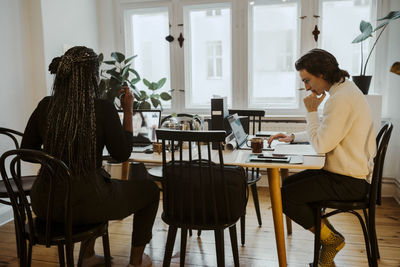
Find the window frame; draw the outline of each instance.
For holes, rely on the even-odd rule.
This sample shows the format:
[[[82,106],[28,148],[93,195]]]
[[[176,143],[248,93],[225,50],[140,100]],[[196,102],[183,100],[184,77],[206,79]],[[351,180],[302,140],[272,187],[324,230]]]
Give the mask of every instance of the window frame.
[[[169,18],[172,25],[170,29],[170,34],[175,37],[175,41],[170,44],[170,55],[171,87],[174,91],[171,92],[172,97],[171,108],[163,110],[168,113],[173,112],[183,112],[201,114],[209,114],[210,108],[203,109],[195,108],[185,109],[185,92],[184,49],[180,48],[176,40],[181,32],[185,30],[175,25],[183,24],[183,7],[186,5],[191,5],[211,3],[231,3],[232,41],[232,99],[229,108],[246,109],[257,108],[253,105],[249,105],[249,98],[248,86],[250,81],[249,46],[248,40],[249,32],[249,3],[252,0],[222,0],[218,1],[214,0],[162,0],[158,1],[148,0],[119,0],[115,2],[115,11],[114,9],[116,32],[116,51],[126,51],[125,27],[124,13],[126,9],[132,9],[158,7],[163,6],[168,8]],[[315,24],[322,25],[319,19],[315,20],[314,15],[321,14],[321,0],[298,0],[299,13],[298,36],[299,47],[298,56],[314,48],[320,47],[320,42],[315,42],[310,33],[313,31]],[[304,87],[297,74],[296,79],[296,93],[298,97],[297,108],[274,108],[271,106],[259,104],[258,108],[265,109],[267,114],[274,116],[278,115],[287,116],[303,116],[307,113],[301,100],[308,94],[303,90],[297,90]],[[374,80],[375,88],[379,88],[377,85],[383,83],[378,76],[379,72],[379,68],[376,64],[382,65],[381,59],[375,62],[375,51],[372,55],[369,64],[369,68],[374,76]],[[371,21],[376,21],[377,14],[380,14],[385,7],[385,3],[381,0],[372,0],[371,13]],[[300,19],[305,16],[310,19]],[[381,44],[386,40],[380,40]],[[375,40],[372,37],[371,42]]]

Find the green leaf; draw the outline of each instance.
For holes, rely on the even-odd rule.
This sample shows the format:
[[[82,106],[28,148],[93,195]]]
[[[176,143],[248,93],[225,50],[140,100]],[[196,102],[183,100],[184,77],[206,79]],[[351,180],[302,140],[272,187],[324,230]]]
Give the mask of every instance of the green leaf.
[[[125,57],[126,56],[119,52],[112,52],[111,54],[111,58],[112,56],[116,61],[120,63],[124,61]]]
[[[143,82],[149,89],[151,85],[150,82],[146,79],[144,77]]]
[[[131,68],[129,68],[129,72],[133,73],[135,75],[136,79],[138,79],[139,82],[141,78],[140,77],[140,76],[137,71]]]
[[[162,100],[167,101],[172,99],[171,95],[165,92],[164,92],[160,94],[160,96]]]
[[[151,109],[151,106],[149,102],[145,101],[141,103],[140,102],[139,109]]]
[[[160,104],[161,106],[161,103],[158,99],[154,98],[150,98],[151,101],[153,105],[153,107],[157,108]]]
[[[379,21],[386,20],[386,21],[377,26],[374,30],[374,32],[380,29],[391,22],[392,21],[400,18],[400,11],[392,11],[386,16],[380,19],[377,20]]]
[[[379,21],[385,20],[387,19],[392,20],[400,18],[400,10],[398,11],[392,11],[388,13],[389,14],[384,17],[379,19],[377,20]]]
[[[101,62],[103,62],[104,58],[103,52],[102,54],[101,52],[98,56],[98,61],[101,65]]]
[[[149,97],[146,92],[146,91],[141,90],[140,93],[140,99],[138,100],[142,101],[147,100]]]
[[[116,61],[112,60],[110,61],[103,61],[103,63],[110,65],[115,65]]]
[[[157,90],[157,83],[153,82],[152,82],[150,87],[148,88],[153,91]]]
[[[164,78],[160,79],[157,83],[157,89],[161,88],[165,83],[166,82],[166,78]]]
[[[121,74],[122,77],[125,77],[126,74],[128,74],[125,79],[129,76],[129,68],[130,64],[128,65],[127,65],[122,69]]]
[[[360,24],[360,28],[361,34],[355,38],[352,42],[353,43],[357,43],[361,42],[370,37],[372,37],[371,32],[372,34],[372,26],[370,23],[363,20],[362,20]]]
[[[158,99],[161,97],[159,96],[161,95],[157,94],[154,93],[150,95],[150,98],[154,98]]]
[[[134,78],[136,79],[132,79],[130,82],[131,84],[135,84],[140,81],[140,78]]]
[[[125,65],[126,64],[132,60],[134,58],[138,56],[136,55],[133,56],[128,58],[124,60]]]

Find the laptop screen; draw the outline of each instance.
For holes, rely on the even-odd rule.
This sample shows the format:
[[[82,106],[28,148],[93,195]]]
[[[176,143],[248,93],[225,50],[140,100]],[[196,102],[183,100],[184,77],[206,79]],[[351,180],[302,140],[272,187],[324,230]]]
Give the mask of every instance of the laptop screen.
[[[133,143],[149,143],[157,141],[156,134],[156,130],[159,126],[161,117],[161,110],[138,110],[133,112],[132,118],[133,134]],[[122,123],[123,117],[123,112],[118,112]]]
[[[227,117],[227,119],[232,129],[232,131],[236,139],[238,144],[240,145],[246,141],[247,139],[247,135],[244,130],[237,113]]]

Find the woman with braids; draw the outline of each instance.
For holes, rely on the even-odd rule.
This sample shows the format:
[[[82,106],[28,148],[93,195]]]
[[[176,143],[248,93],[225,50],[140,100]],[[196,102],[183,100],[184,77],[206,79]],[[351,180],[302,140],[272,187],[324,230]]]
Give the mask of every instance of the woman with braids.
[[[105,146],[113,158],[119,161],[125,161],[130,157],[132,142],[132,117],[133,97],[127,88],[121,104],[124,112],[123,127],[113,104],[98,98],[99,66],[97,54],[91,49],[79,46],[70,49],[61,57],[54,58],[48,69],[55,77],[52,96],[46,97],[40,102],[28,121],[22,142],[21,147],[31,149],[41,149],[42,145],[44,151],[64,161],[70,168],[73,174],[71,194],[72,216],[73,224],[88,224],[112,220],[122,219],[134,213],[130,266],[151,266],[151,259],[143,253],[145,246],[150,240],[152,236],[152,229],[159,203],[159,188],[149,179],[137,179],[125,181],[112,179],[102,168],[102,153]],[[39,217],[46,218],[46,195],[49,185],[45,175],[39,175],[32,188],[31,195],[33,212]],[[84,256],[83,262],[86,267],[98,264],[103,258],[94,254],[94,240],[89,246]],[[56,196],[63,196],[63,188],[56,188],[55,211],[54,217],[56,221],[63,221],[63,198]]]
[[[309,141],[315,150],[319,153],[326,153],[326,161],[322,170],[306,170],[288,177],[283,181],[282,192],[283,212],[293,220],[305,228],[313,232],[314,228],[315,216],[311,203],[326,200],[347,200],[351,201],[364,199],[368,191],[373,165],[373,158],[375,154],[375,138],[371,112],[364,96],[354,83],[348,80],[349,74],[345,71],[340,69],[334,56],[326,51],[319,49],[313,49],[300,58],[295,64],[307,91],[311,91],[310,95],[304,98],[304,103],[307,110],[307,131],[288,135],[281,133],[270,137],[268,141],[270,143],[275,139],[286,142],[300,142]],[[345,245],[344,237],[326,220],[321,223],[321,247],[319,262],[320,267],[331,266],[335,256]],[[329,97],[325,103],[321,123],[319,119],[317,109],[326,96],[326,92],[329,92]]]

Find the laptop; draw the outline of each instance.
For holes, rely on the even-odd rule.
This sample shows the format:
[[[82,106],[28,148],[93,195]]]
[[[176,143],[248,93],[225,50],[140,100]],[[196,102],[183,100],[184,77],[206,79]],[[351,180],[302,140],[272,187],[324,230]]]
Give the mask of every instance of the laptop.
[[[252,149],[246,145],[248,138],[249,140],[249,135],[245,132],[243,127],[240,121],[239,117],[237,113],[236,113],[227,117],[227,119],[232,130],[234,136],[237,142],[238,148],[241,149],[251,150]],[[274,150],[270,148],[268,148],[268,144],[267,140],[264,140],[263,150],[268,151]]]
[[[133,139],[132,152],[146,152],[152,150],[152,143],[157,141],[156,135],[156,131],[159,127],[161,118],[161,110],[138,110],[133,112],[132,117],[133,135]],[[122,110],[119,114],[122,124],[123,117],[123,113]]]

